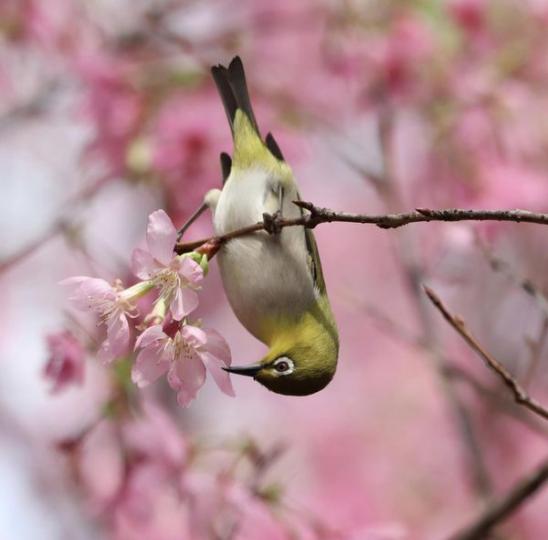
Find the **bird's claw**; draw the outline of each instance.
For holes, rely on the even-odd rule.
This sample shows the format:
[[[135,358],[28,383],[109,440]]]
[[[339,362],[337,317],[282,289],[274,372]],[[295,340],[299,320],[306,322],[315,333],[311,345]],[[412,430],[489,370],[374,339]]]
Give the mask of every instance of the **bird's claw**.
[[[263,221],[264,229],[271,235],[277,235],[281,232],[282,228],[281,226],[282,216],[281,212],[279,210],[272,214],[267,213],[263,213]]]

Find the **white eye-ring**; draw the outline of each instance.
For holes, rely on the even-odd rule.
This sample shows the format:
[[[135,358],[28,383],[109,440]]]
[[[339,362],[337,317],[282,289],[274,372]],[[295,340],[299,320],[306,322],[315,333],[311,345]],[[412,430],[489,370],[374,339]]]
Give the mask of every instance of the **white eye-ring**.
[[[273,365],[274,369],[278,375],[287,375],[292,374],[295,368],[294,363],[290,358],[286,357],[280,357],[274,361]]]

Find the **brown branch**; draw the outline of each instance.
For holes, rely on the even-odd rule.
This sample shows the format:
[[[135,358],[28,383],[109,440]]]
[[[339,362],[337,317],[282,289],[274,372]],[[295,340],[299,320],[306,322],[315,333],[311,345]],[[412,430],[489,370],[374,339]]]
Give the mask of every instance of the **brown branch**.
[[[548,420],[548,410],[538,402],[529,396],[505,367],[497,360],[488,353],[470,333],[461,319],[451,314],[443,304],[437,295],[429,288],[425,286],[424,288],[427,295],[430,300],[441,313],[446,320],[461,336],[468,344],[482,359],[489,368],[494,371],[501,380],[509,389],[513,393],[515,401],[541,417]]]
[[[280,228],[292,226],[303,226],[309,228],[313,228],[322,223],[341,222],[349,223],[372,224],[383,229],[397,228],[413,223],[436,221],[446,222],[465,221],[494,221],[537,224],[548,225],[548,213],[535,213],[525,210],[482,210],[448,209],[433,210],[421,208],[411,212],[380,215],[355,214],[343,212],[338,212],[325,208],[320,208],[309,202],[300,201],[293,202],[310,213],[294,219],[282,219],[277,222]],[[192,251],[207,243],[222,244],[229,240],[254,233],[266,229],[263,221],[237,230],[224,235],[211,237],[196,241],[177,244],[175,250],[179,254]]]
[[[548,479],[548,458],[542,464],[529,474],[518,482],[504,497],[493,503],[472,523],[451,536],[449,540],[484,540],[492,529],[513,514],[526,500],[537,492]]]
[[[447,358],[443,367],[444,374],[452,380],[465,382],[481,398],[488,401],[492,406],[496,407],[497,411],[522,424],[536,434],[546,438],[548,434],[548,426],[541,420],[534,416],[529,415],[527,411],[521,408],[516,408],[512,399],[505,391],[503,395],[482,383],[470,373],[462,368],[452,359]],[[422,338],[415,336],[376,308],[375,306],[365,305],[364,309],[365,313],[382,333],[396,339],[404,344],[422,351],[428,351],[428,347]]]
[[[466,471],[470,477],[471,484],[475,492],[485,501],[490,499],[492,488],[491,482],[482,452],[480,442],[475,431],[470,414],[465,404],[458,394],[451,378],[446,370],[449,366],[448,361],[440,346],[435,324],[428,309],[426,300],[422,294],[422,272],[413,252],[408,252],[407,260],[403,261],[404,269],[417,308],[422,331],[421,341],[438,374],[442,390],[446,398],[452,416],[459,434],[466,466]],[[402,253],[405,253],[405,247],[402,243]],[[407,244],[408,249],[411,244]]]

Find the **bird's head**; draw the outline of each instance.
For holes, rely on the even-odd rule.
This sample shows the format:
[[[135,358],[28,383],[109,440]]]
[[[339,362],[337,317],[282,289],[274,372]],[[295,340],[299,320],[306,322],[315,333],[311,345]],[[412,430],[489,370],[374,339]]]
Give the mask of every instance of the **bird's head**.
[[[289,325],[275,325],[277,328],[273,335],[271,346],[267,354],[258,363],[245,366],[224,368],[230,372],[236,374],[250,376],[270,390],[279,394],[304,396],[320,391],[329,383],[334,376],[337,364],[338,350],[338,340],[337,331],[332,318],[326,319],[309,314],[300,321]]]

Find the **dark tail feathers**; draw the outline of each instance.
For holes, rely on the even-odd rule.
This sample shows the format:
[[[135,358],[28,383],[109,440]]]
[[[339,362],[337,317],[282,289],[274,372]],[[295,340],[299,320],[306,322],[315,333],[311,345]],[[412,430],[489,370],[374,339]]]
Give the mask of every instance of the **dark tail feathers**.
[[[240,56],[235,56],[227,68],[221,65],[215,66],[211,68],[212,75],[221,97],[232,131],[236,110],[241,109],[248,117],[257,133],[260,137],[260,132],[254,115],[247,87],[244,69]]]

